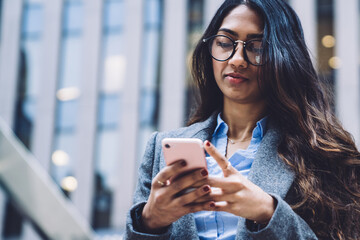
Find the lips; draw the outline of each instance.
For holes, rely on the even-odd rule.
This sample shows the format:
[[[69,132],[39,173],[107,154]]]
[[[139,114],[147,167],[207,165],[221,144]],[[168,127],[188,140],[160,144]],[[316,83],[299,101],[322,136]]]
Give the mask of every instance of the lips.
[[[249,80],[249,79],[242,75],[243,74],[237,73],[234,72],[234,73],[225,74],[225,79],[226,79],[231,83],[239,83]]]

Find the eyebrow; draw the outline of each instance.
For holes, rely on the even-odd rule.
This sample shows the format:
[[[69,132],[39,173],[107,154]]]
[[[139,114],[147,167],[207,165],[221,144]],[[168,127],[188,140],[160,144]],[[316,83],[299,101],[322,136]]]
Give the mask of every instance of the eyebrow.
[[[225,28],[221,28],[217,31],[222,31],[230,34],[236,37],[240,37],[239,36],[235,31]],[[256,38],[262,38],[263,36],[263,34],[261,33],[257,34],[249,34],[248,33],[247,38],[251,39]]]

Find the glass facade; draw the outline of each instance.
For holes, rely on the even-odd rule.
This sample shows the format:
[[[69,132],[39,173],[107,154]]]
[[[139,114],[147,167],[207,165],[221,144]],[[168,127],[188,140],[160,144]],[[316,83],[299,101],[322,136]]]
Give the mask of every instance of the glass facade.
[[[1,28],[2,24],[1,23],[2,16],[2,12],[3,6],[2,8],[3,2],[4,1],[0,0],[0,40],[1,38]],[[1,45],[1,41],[0,43]]]
[[[36,97],[38,94],[40,81],[41,61],[40,50],[42,46],[43,17],[43,4],[37,2],[28,1],[24,3],[23,12],[23,20],[21,30],[20,66],[19,67],[16,110],[15,115],[15,132],[24,144],[30,149],[31,145],[31,140],[32,128],[34,120],[36,101]]]
[[[139,126],[139,142],[140,140],[138,151],[138,158],[140,160],[145,149],[146,143],[151,133],[155,131],[158,127],[159,103],[160,68],[162,39],[161,35],[162,33],[163,5],[163,0],[145,0],[143,8],[144,10],[143,35],[141,64],[140,85]]]
[[[42,3],[38,1],[29,1],[24,2],[23,6],[21,30],[21,39],[19,52],[20,62],[19,60],[17,87],[15,107],[14,118],[14,131],[16,135],[29,150],[31,147],[31,142],[34,119],[35,115],[36,99],[38,94],[41,64],[40,50],[42,46],[42,38],[44,13]],[[21,235],[23,221],[20,213],[10,200],[6,205],[3,235],[5,238],[18,237]]]
[[[119,151],[121,132],[120,125],[121,107],[126,61],[124,51],[124,34],[123,30],[124,26],[124,0],[105,0],[104,5],[102,59],[101,63],[102,67],[102,72],[99,86],[97,128],[97,138],[95,150],[95,183],[93,207],[92,222],[93,229],[101,229],[111,227],[111,214],[113,207],[112,199],[118,180],[118,171],[115,166],[117,161],[119,161]]]
[[[190,72],[191,66],[192,54],[198,42],[202,35],[204,28],[204,0],[188,0],[188,21],[187,25],[188,33],[188,39],[187,62],[187,70],[186,93],[186,101],[185,105],[186,109],[184,118],[186,122],[189,118],[189,117],[194,109],[194,104],[196,101],[195,95],[196,91],[195,85]]]
[[[320,77],[326,82],[331,89],[332,92],[334,92],[335,76],[335,71],[338,66],[336,65],[335,46],[336,40],[334,36],[334,0],[317,0],[317,17],[318,23],[317,27],[318,35],[317,50],[318,48],[317,57],[317,66]],[[332,106],[335,108],[335,105]]]
[[[81,72],[82,40],[83,24],[83,2],[79,0],[69,0],[64,2],[63,10],[62,29],[61,49],[58,80],[56,94],[55,130],[53,148],[53,152],[51,158],[51,174],[56,183],[60,186],[64,192],[68,195],[76,189],[76,179],[74,179],[74,166],[76,159],[74,159],[75,152],[76,126],[78,103],[78,99],[81,94],[80,86]]]
[[[334,25],[333,21],[334,15],[333,4],[334,6],[333,0],[317,0],[318,26],[318,57],[319,55],[318,62],[318,67],[320,72],[325,75],[330,75],[332,70],[334,66],[330,64],[329,60],[335,55],[334,49],[335,45],[334,30]]]

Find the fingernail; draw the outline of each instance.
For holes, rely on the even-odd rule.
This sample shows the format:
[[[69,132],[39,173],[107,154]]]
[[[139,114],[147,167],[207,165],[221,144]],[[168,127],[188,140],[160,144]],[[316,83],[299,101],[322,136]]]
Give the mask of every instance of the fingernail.
[[[212,209],[213,207],[214,209],[215,205],[214,203],[210,203],[209,205]]]
[[[208,175],[208,171],[205,169],[204,168],[201,172],[202,177],[203,176],[207,176]]]
[[[181,166],[185,167],[187,165],[186,161],[181,161],[180,165],[181,163]]]
[[[210,147],[211,145],[209,141],[206,141],[206,146]]]
[[[206,192],[210,191],[210,187],[209,186],[205,186],[204,188],[203,186],[203,191]]]

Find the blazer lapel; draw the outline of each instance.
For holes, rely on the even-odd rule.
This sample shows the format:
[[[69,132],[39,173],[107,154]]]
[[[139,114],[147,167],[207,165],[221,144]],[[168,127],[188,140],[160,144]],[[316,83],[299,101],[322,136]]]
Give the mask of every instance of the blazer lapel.
[[[260,145],[256,154],[255,158],[248,176],[248,179],[258,186],[267,193],[279,195],[283,199],[284,199],[292,184],[294,180],[295,175],[293,171],[280,159],[277,152],[277,148],[279,143],[280,135],[275,127],[274,129],[269,123],[268,129]],[[242,232],[246,231],[245,220],[244,218],[239,218],[239,220],[236,238],[238,240],[242,239],[241,231]]]
[[[248,179],[261,188],[266,192],[276,194],[280,196],[284,199],[294,180],[294,174],[292,170],[282,161],[278,155],[277,151],[280,135],[275,127],[274,129],[269,123],[268,129],[261,143],[257,152],[249,174]]]

